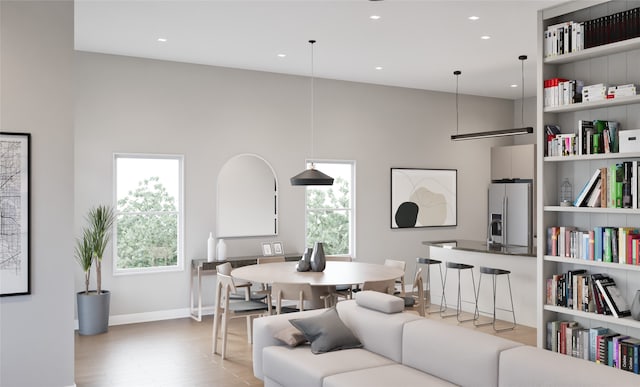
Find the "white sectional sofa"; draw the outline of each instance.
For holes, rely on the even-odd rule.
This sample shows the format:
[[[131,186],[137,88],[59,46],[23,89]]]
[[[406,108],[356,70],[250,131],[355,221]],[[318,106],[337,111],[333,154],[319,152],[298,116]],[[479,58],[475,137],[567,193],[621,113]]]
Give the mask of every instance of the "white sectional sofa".
[[[340,320],[362,344],[361,348],[344,349],[318,354],[312,353],[309,343],[293,347],[274,337],[292,326],[289,320],[321,317],[328,310],[315,310],[258,318],[254,324],[253,368],[255,376],[265,381],[265,386],[319,387],[398,386],[640,386],[640,376],[601,365],[540,349],[466,328],[455,326],[402,311],[404,307],[402,300],[393,296],[372,292],[359,292],[354,300],[339,302],[336,308]]]

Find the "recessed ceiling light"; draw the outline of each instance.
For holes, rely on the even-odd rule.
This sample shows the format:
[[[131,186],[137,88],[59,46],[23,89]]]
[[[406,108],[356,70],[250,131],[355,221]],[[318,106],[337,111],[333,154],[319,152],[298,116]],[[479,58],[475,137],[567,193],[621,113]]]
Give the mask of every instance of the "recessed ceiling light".
[[[471,16],[469,17],[468,18],[468,19],[474,21],[479,20],[479,17],[477,16]]]
[[[377,15],[371,15],[369,18],[373,20],[377,20],[381,18],[381,16]]]
[[[158,38],[157,41],[160,42],[167,42],[167,39],[165,38]]]
[[[487,35],[486,35],[479,37],[483,40],[489,40],[491,37]]]
[[[378,70],[383,70],[383,67],[381,66],[376,66],[375,69]]]
[[[285,58],[286,56],[286,54],[281,53],[276,55],[280,58]]]
[[[519,86],[516,84],[511,84],[510,87],[512,88],[516,88]]]

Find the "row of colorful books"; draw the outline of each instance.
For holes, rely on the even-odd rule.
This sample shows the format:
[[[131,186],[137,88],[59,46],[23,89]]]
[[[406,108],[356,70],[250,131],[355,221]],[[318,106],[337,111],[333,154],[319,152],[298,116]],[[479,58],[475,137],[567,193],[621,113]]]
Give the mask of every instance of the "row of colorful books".
[[[625,317],[631,315],[629,305],[616,286],[614,279],[605,274],[598,273],[590,274],[584,269],[577,269],[554,275],[546,280],[546,304],[559,306],[575,310],[605,315],[611,315],[617,318]]]
[[[620,127],[619,123],[615,121],[595,120],[578,120],[576,131],[571,133],[561,133],[559,125],[545,125],[546,137],[546,145],[545,156],[569,156],[594,154],[615,153],[619,153],[619,135]]]
[[[606,365],[637,374],[640,373],[639,359],[640,355],[640,340],[626,335],[613,332],[604,327],[585,328],[575,321],[549,321],[547,325],[547,349],[556,352]]]
[[[562,106],[582,102],[582,91],[584,86],[584,82],[579,80],[571,80],[557,77],[549,79],[543,81],[543,103],[545,107]]]
[[[547,255],[592,261],[607,262],[615,264],[640,265],[640,229],[631,227],[596,227],[592,230],[586,231],[567,226],[556,226],[547,229]]]
[[[638,208],[638,161],[626,161],[612,164],[608,167],[604,167],[596,169],[589,180],[587,181],[579,192],[573,204],[576,207],[624,208],[634,209]]]
[[[640,8],[635,8],[630,10],[624,11],[590,20],[582,22],[569,21],[548,26],[544,33],[544,56],[548,57],[566,54],[583,50],[589,48],[634,38],[640,36]]]

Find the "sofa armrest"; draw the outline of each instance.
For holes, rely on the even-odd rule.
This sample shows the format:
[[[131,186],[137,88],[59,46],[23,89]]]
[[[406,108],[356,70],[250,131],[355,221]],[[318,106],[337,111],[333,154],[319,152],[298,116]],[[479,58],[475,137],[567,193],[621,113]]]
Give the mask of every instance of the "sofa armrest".
[[[326,310],[324,309],[313,310],[262,317],[255,319],[253,325],[253,370],[256,377],[263,380],[262,357],[263,348],[271,346],[284,346],[284,343],[273,337],[276,333],[284,329],[292,326],[289,322],[290,319],[309,317],[320,314]]]

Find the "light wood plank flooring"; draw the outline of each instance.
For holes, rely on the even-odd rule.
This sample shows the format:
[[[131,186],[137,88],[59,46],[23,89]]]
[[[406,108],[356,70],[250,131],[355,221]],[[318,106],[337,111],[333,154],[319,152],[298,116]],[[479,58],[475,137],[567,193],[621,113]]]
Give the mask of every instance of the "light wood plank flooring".
[[[223,361],[220,356],[211,354],[212,342],[212,316],[206,316],[201,324],[189,318],[136,324],[112,326],[107,333],[94,336],[75,336],[75,382],[78,387],[161,386],[173,387],[222,386],[228,387],[243,386],[261,386],[262,382],[253,376],[251,356],[251,345],[247,343],[245,323],[245,319],[233,319],[230,324],[229,337],[228,358]],[[496,334],[502,337],[536,346],[536,329],[519,325],[515,330]],[[493,334],[491,326],[475,328],[470,321],[458,325]],[[455,317],[441,320],[449,324],[458,324]],[[438,313],[427,317],[433,319],[440,319]]]

